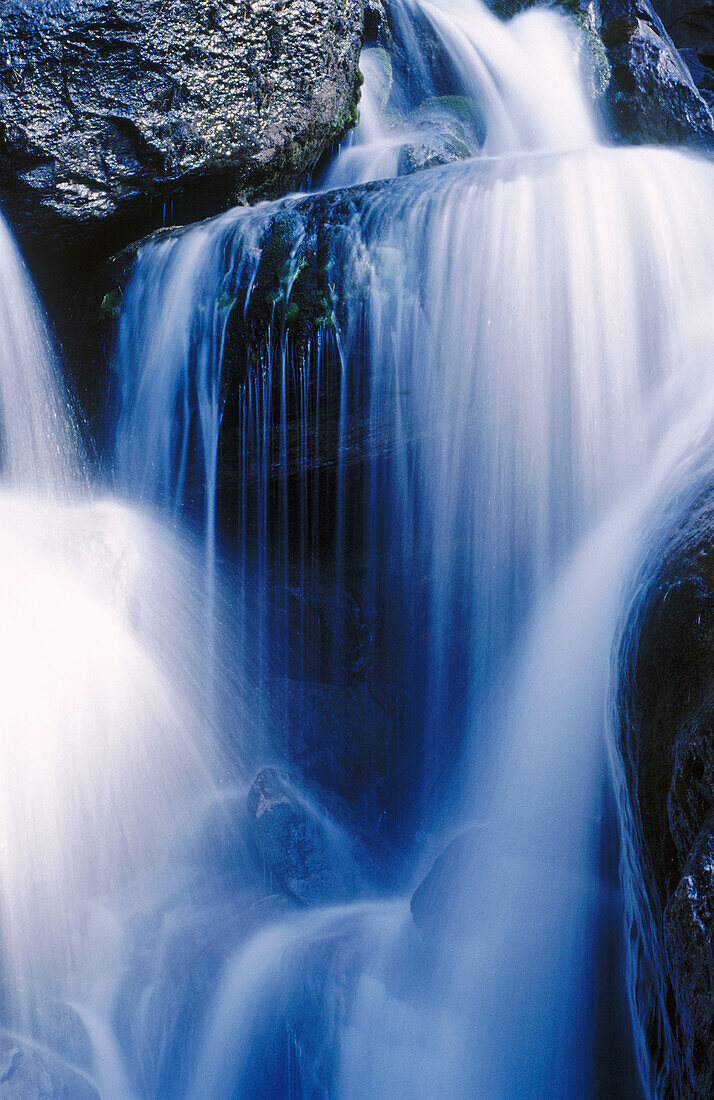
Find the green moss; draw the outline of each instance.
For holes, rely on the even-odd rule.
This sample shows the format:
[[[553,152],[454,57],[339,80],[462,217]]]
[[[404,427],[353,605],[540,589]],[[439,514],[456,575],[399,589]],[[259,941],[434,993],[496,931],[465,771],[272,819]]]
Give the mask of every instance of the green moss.
[[[230,313],[235,305],[237,300],[236,295],[229,292],[227,288],[224,286],[217,298],[216,304],[219,311],[221,312]]]
[[[318,293],[317,300],[318,311],[315,316],[314,321],[315,327],[319,329],[333,327],[335,323],[335,317],[334,312],[326,294],[324,293]]]
[[[121,291],[115,290],[105,294],[102,300],[99,311],[99,319],[104,321],[116,319],[120,312],[122,304],[123,296]]]
[[[338,117],[338,128],[341,133],[345,133],[356,126],[359,120],[359,112],[357,99],[355,99],[351,106],[343,110]]]
[[[488,6],[500,19],[507,20],[529,7],[534,6],[527,0],[489,0]]]
[[[473,143],[481,144],[485,130],[485,125],[482,112],[476,100],[467,96],[455,95],[448,95],[439,97],[432,97],[424,101],[408,117],[418,124],[426,121],[444,119],[457,126],[465,147],[465,155],[469,155]]]

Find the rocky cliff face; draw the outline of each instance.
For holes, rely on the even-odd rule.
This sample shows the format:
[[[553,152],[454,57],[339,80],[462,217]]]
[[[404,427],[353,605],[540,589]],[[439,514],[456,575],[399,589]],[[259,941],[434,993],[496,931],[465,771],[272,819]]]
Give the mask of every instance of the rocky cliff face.
[[[714,148],[714,122],[709,105],[658,15],[647,0],[600,0],[598,20],[599,33],[606,50],[610,68],[610,75],[606,95],[610,116],[616,132],[627,140],[661,143],[681,143],[708,149]]]
[[[7,0],[0,11],[0,202],[25,243],[87,239],[123,223],[134,236],[180,217],[180,203],[204,215],[231,201],[284,190],[304,178],[329,142],[340,137],[354,120],[362,26],[362,0],[152,0]]]
[[[671,510],[653,544],[635,589],[619,659],[620,678],[617,708],[620,759],[623,765],[623,803],[628,857],[625,881],[629,898],[635,970],[632,987],[643,1030],[644,1060],[652,1066],[652,1096],[705,1099],[714,1095],[714,747],[714,551],[710,537],[714,524],[714,486],[707,485]]]
[[[714,106],[714,3],[710,0],[656,0],[655,7],[690,71],[701,93],[710,106]]]

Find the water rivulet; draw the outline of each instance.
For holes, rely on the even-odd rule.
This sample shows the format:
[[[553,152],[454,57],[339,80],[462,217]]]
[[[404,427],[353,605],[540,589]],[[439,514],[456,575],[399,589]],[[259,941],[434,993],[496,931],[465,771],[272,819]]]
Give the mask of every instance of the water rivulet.
[[[8,841],[1,850],[4,961],[31,1002],[6,1014],[47,1044],[49,1002],[70,1003],[89,1040],[85,1071],[106,1098],[391,1097],[567,1100],[653,1092],[644,1044],[631,1035],[619,981],[623,901],[612,865],[614,802],[606,768],[608,681],[622,590],[651,511],[675,488],[689,451],[711,430],[708,303],[714,294],[714,168],[702,158],[666,150],[613,148],[601,140],[577,71],[588,51],[567,22],[549,11],[529,12],[503,25],[477,3],[423,2],[394,9],[393,30],[414,63],[384,90],[377,56],[367,65],[366,121],[325,177],[341,189],[233,210],[210,222],[158,237],[141,248],[123,297],[109,417],[115,492],[133,506],[91,502],[59,393],[6,356],[7,387],[24,378],[39,406],[2,397],[8,496],[20,542],[8,538],[9,681],[1,705],[22,716],[1,812]],[[469,159],[405,175],[433,136],[434,112],[456,117]],[[76,472],[46,473],[34,442],[51,438],[50,454],[74,452]],[[43,951],[30,951],[24,935],[46,913]],[[60,426],[52,437],[31,423],[34,408]]]

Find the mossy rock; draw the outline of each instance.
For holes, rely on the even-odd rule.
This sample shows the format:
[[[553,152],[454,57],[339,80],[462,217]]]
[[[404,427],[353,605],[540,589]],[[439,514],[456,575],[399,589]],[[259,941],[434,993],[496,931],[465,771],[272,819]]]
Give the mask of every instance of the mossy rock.
[[[485,132],[485,124],[482,110],[476,100],[468,96],[456,95],[445,95],[424,100],[410,115],[409,119],[417,124],[434,122],[438,123],[446,120],[459,127],[464,142],[468,145],[474,143],[478,145],[482,144]]]

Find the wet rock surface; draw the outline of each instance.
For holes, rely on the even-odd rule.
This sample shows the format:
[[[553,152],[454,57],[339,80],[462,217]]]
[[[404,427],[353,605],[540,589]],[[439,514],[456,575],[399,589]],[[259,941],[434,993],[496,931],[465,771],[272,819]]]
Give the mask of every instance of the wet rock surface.
[[[474,101],[461,96],[446,96],[428,100],[409,116],[407,123],[413,125],[420,132],[417,139],[404,145],[400,150],[398,164],[398,175],[406,175],[415,171],[463,160],[477,154],[485,138],[485,124]]]
[[[360,0],[264,0],[258,3],[230,3],[226,0],[183,0],[169,5],[153,0],[7,0],[0,13],[0,200],[23,240],[64,238],[96,232],[99,225],[129,216],[150,230],[166,219],[177,221],[180,205],[195,187],[211,197],[207,213],[230,201],[272,190],[285,191],[309,170],[329,142],[340,136],[354,121],[362,16]]]
[[[711,960],[714,931],[714,636],[714,552],[710,535],[714,527],[714,487],[707,485],[673,507],[655,538],[635,589],[619,662],[618,728],[620,756],[623,764],[625,829],[630,854],[625,878],[631,909],[635,967],[634,993],[653,1081],[659,1079],[663,1096],[709,1098],[714,1090],[714,967]]]
[[[709,149],[714,148],[714,122],[709,108],[659,17],[646,0],[600,0],[600,34],[607,51],[611,72],[607,98],[615,129],[623,138],[637,141],[682,143]]]
[[[71,1069],[50,1055],[46,1055],[17,1040],[0,1035],[0,1099],[5,1100],[99,1100],[99,1095],[89,1079]]]
[[[320,803],[310,798],[293,782],[288,774],[269,766],[258,774],[248,794],[247,807],[256,842],[266,870],[281,888],[298,901],[313,904],[353,896],[364,890],[364,880],[359,865],[359,858],[348,836]]]
[[[287,721],[288,752],[291,760],[306,778],[353,801],[356,805],[379,800],[379,791],[374,791],[375,777],[383,776],[394,753],[392,725],[388,714],[364,685],[339,685],[305,681],[284,681],[273,687],[273,696]],[[373,811],[377,817],[381,808],[376,804]]]
[[[655,0],[654,6],[672,38],[688,68],[698,88],[710,107],[714,104],[714,4],[709,0]]]
[[[575,21],[582,31],[581,65],[596,104],[603,100],[606,117],[616,136],[627,141],[685,144],[708,149],[714,148],[714,120],[709,109],[707,76],[698,69],[695,76],[689,69],[690,54],[683,58],[677,47],[689,46],[685,33],[674,34],[673,23],[661,17],[666,0],[651,5],[648,0],[557,0],[544,5],[558,8]],[[531,5],[527,0],[490,0],[489,6],[503,19],[510,18]],[[707,54],[706,47],[702,47],[702,56]]]
[[[697,1097],[711,1097],[714,1093],[714,1061],[711,1038],[714,1033],[714,816],[710,816],[692,848],[684,868],[683,876],[667,904],[664,915],[664,927],[667,956],[675,998],[680,1047],[685,1061],[688,1081]]]

